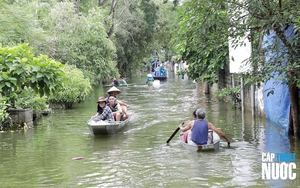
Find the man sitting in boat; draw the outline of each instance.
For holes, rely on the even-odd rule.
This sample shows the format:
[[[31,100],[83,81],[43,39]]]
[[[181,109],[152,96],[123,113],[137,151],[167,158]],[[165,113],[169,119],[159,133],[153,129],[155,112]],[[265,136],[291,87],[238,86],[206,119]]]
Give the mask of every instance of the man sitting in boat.
[[[210,128],[213,132],[214,131],[226,140],[228,144],[229,147],[230,145],[230,141],[225,134],[221,130],[216,128],[213,124],[205,120],[204,120],[206,113],[207,112],[203,109],[201,108],[196,111],[197,120],[196,118],[194,121],[189,122],[187,126],[183,127],[181,123],[179,126],[180,130],[184,132],[190,130],[191,132],[188,139],[188,144],[199,146],[200,145],[206,145],[208,140],[208,131]]]
[[[115,121],[112,110],[106,105],[106,98],[104,97],[99,97],[99,98],[97,102],[98,103],[97,108],[97,114],[94,116],[92,116],[92,119],[96,121],[102,120],[105,121],[103,120],[111,121]]]
[[[131,115],[132,114],[128,114],[127,111],[129,107],[130,106],[122,101],[116,99],[116,103],[120,104],[121,108],[122,108],[122,112],[125,116],[124,117],[125,119]],[[112,95],[116,98],[117,98],[116,95],[121,93],[121,90],[120,90],[114,86],[108,90],[107,93],[109,96]],[[108,98],[107,99],[107,103],[109,103]]]
[[[109,85],[114,86],[119,86],[119,83],[117,79],[118,78],[114,78],[112,83]]]
[[[193,142],[191,140],[191,135],[192,131],[191,129],[187,131],[184,134],[183,138],[185,143],[189,143]],[[213,132],[214,131],[210,130],[208,132],[208,137],[207,144],[213,144]],[[192,116],[193,116],[193,120],[197,120],[197,116],[196,113],[197,109],[193,111]]]
[[[116,100],[115,96],[111,95],[108,98],[109,104],[108,102],[108,107],[110,108],[116,121],[121,121],[123,119],[123,115],[122,110],[120,104],[116,102]]]
[[[185,132],[184,131],[183,137],[183,141],[186,143],[192,143],[191,136],[192,138],[192,129],[189,130]],[[214,131],[210,130],[209,129],[208,134],[207,144],[213,144],[214,139],[213,138],[213,132]],[[197,118],[196,111],[198,110],[194,110],[193,113],[193,120],[197,120]]]

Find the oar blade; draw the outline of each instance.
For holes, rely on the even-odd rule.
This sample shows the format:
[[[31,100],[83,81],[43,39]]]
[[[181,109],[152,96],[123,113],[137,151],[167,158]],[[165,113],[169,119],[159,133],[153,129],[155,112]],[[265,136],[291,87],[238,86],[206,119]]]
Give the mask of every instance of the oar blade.
[[[168,143],[171,141],[171,140],[177,133],[180,129],[179,126],[173,133],[170,138],[165,142]]]
[[[177,128],[166,142],[167,143],[169,143],[171,140],[177,133],[180,129],[180,127],[177,127]],[[182,126],[184,123],[183,121]]]

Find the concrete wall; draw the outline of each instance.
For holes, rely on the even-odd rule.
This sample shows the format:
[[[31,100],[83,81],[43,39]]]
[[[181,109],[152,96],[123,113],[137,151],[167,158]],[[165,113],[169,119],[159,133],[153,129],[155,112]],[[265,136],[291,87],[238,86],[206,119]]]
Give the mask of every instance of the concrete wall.
[[[218,80],[217,89],[221,89],[223,88],[237,86],[241,85],[241,78],[236,75],[230,73],[229,70],[229,66],[225,66],[224,69],[220,70],[219,73]],[[252,104],[251,97],[253,94],[255,97],[257,96],[258,88],[254,87],[255,94],[252,93],[254,92],[251,92],[251,85],[244,85],[243,89],[244,99],[244,109],[248,111],[252,111]],[[258,100],[259,99],[255,98],[255,110],[257,110],[262,109],[258,106]]]
[[[33,109],[31,108],[24,109],[20,108],[15,108],[17,109],[12,108],[10,109],[7,110],[7,111],[12,119],[12,121],[16,124],[21,124],[25,123],[29,126],[32,126],[33,124]]]

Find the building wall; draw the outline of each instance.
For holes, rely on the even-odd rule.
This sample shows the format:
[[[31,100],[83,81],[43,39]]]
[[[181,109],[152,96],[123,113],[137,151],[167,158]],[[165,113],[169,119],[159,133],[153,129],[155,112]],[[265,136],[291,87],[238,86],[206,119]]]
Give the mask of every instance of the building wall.
[[[231,87],[241,85],[241,79],[236,76],[238,75],[231,74],[229,71],[229,66],[224,66],[226,67],[219,72],[217,88],[220,89],[228,87]],[[244,95],[244,109],[247,110],[251,111],[252,110],[251,99],[251,85],[247,84],[249,85],[244,85],[243,91]],[[257,94],[257,89],[258,88],[254,87],[254,90]],[[256,100],[258,100],[259,99],[255,99],[255,105],[258,105]],[[260,109],[258,107],[258,106],[256,108]],[[257,96],[257,95],[258,94],[254,95]]]

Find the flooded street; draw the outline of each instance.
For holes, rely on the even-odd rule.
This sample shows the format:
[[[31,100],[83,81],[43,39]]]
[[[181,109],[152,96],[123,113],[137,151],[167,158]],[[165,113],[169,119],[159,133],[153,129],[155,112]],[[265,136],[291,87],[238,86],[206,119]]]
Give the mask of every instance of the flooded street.
[[[231,103],[220,102],[216,98],[203,94],[201,86],[195,84],[190,80],[178,78],[171,74],[167,81],[161,82],[160,86],[145,86],[146,75],[126,81],[131,85],[127,88],[118,87],[123,91],[116,97],[130,105],[129,111],[134,113],[131,119],[131,123],[115,135],[92,137],[85,123],[96,111],[98,96],[104,96],[109,87],[101,87],[94,91],[89,100],[84,103],[76,105],[73,110],[64,110],[54,109],[52,114],[39,120],[34,128],[18,132],[0,133],[0,187],[100,187],[241,187],[299,187],[300,183],[297,179],[300,175],[299,141],[295,141],[284,135],[284,131],[265,122],[264,118],[252,117],[251,112],[242,113],[240,109],[234,109]],[[167,144],[165,143],[180,123],[187,122],[192,119],[192,112],[199,107],[205,108],[207,113],[206,119],[222,130],[231,141],[232,148],[228,149],[226,141],[222,138],[220,151],[214,152],[192,152],[185,149],[179,142],[179,133]],[[295,152],[297,168],[292,171],[297,174],[296,180],[262,180],[262,152]],[[76,158],[82,160],[72,160]]]

